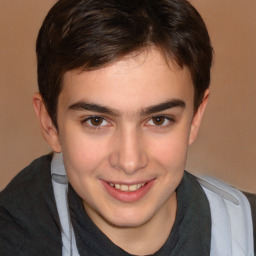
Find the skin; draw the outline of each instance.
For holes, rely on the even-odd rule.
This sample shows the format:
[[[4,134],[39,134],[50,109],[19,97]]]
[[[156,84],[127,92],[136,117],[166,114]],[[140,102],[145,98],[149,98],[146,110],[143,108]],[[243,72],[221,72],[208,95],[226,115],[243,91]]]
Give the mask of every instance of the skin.
[[[172,61],[168,62],[155,47],[138,55],[131,55],[115,63],[103,68],[92,71],[71,70],[64,75],[63,88],[59,96],[57,115],[58,132],[54,126],[46,110],[40,94],[36,94],[33,99],[35,110],[40,121],[43,136],[54,151],[63,153],[63,157],[69,181],[77,193],[84,200],[84,207],[90,217],[99,228],[116,244],[128,252],[137,255],[151,254],[158,250],[165,242],[172,228],[175,218],[177,206],[176,189],[182,178],[184,171],[188,147],[195,140],[207,101],[209,92],[205,92],[204,99],[195,114],[193,109],[194,91],[190,75],[186,68],[181,69]],[[133,198],[122,196],[130,192],[121,193],[121,199],[115,197],[108,192],[109,183],[114,183],[130,185],[145,182],[150,185],[144,194]]]

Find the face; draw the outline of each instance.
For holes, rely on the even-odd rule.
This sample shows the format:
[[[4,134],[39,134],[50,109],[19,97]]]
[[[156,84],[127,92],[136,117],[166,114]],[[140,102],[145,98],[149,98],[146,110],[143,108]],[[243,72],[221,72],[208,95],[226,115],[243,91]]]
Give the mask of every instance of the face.
[[[84,202],[84,206],[89,215],[98,226],[111,225],[122,227],[136,227],[149,223],[163,214],[171,212],[175,209],[176,199],[175,191],[182,178],[185,164],[188,145],[195,139],[201,116],[202,111],[195,115],[193,109],[194,94],[193,87],[189,73],[186,69],[181,69],[171,62],[167,64],[165,59],[156,48],[133,57],[129,57],[103,68],[93,71],[71,70],[64,75],[63,89],[59,97],[57,116],[58,116],[58,142],[50,142],[54,150],[58,147],[62,151],[65,166],[70,183]]]

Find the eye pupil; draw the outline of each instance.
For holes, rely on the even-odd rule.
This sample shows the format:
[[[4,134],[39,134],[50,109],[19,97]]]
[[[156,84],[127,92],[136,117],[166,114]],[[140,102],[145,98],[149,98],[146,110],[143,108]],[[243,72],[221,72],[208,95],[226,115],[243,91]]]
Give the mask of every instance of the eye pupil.
[[[164,123],[165,119],[165,117],[160,116],[158,117],[153,117],[153,123],[156,125],[162,125]]]
[[[101,117],[92,117],[91,120],[92,125],[97,126],[101,125],[103,121],[103,118]]]

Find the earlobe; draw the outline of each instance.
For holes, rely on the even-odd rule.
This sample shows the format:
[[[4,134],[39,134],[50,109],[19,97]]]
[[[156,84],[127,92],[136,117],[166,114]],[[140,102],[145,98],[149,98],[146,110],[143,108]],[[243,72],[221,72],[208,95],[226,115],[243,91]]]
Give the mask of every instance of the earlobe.
[[[207,89],[204,94],[204,97],[194,116],[192,121],[190,134],[189,141],[189,145],[191,145],[195,140],[197,136],[199,129],[203,116],[208,100],[209,96],[209,90]]]
[[[60,145],[58,132],[54,124],[53,123],[51,118],[45,106],[44,102],[40,93],[36,93],[33,97],[33,103],[34,109],[40,124],[42,134],[44,138],[53,151],[57,152],[61,152],[61,145]]]

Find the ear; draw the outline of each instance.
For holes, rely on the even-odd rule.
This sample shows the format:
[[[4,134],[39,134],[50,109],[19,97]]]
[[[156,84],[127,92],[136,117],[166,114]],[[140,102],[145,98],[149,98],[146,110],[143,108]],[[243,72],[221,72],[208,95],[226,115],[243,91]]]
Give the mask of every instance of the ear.
[[[53,151],[57,152],[61,152],[61,146],[59,140],[58,132],[54,124],[53,123],[51,118],[45,106],[44,102],[40,93],[36,93],[33,97],[33,103],[34,109],[39,121],[41,129],[42,134],[44,138]]]
[[[209,90],[207,89],[204,94],[204,97],[193,118],[191,126],[189,141],[189,145],[191,145],[195,140],[197,136],[198,132],[202,119],[206,106],[208,101],[209,95]]]

